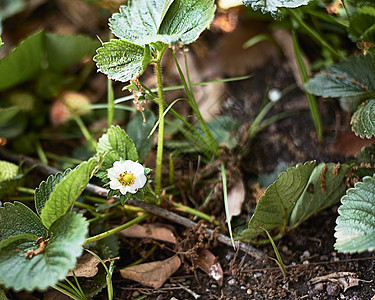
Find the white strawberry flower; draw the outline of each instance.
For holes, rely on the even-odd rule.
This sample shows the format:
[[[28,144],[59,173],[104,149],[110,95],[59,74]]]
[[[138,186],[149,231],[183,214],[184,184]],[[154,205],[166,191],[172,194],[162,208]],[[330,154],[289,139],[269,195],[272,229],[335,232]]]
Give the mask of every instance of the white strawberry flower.
[[[140,164],[136,162],[129,160],[121,161],[115,161],[112,168],[108,169],[108,177],[110,180],[110,188],[113,190],[119,190],[121,194],[125,195],[127,193],[135,194],[141,188],[146,184],[147,178],[144,173],[144,167]]]

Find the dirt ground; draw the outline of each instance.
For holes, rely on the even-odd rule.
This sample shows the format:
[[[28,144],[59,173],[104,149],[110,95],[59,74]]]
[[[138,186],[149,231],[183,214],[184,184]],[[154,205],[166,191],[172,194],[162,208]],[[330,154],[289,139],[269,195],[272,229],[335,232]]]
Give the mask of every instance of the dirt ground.
[[[156,290],[122,278],[118,272],[113,273],[114,299],[151,299],[203,299],[332,299],[364,300],[375,299],[374,265],[375,255],[367,252],[350,255],[341,254],[334,250],[334,230],[338,206],[334,206],[314,216],[297,228],[285,234],[276,244],[287,271],[285,277],[274,260],[268,259],[261,261],[214,240],[204,240],[204,246],[216,256],[223,269],[224,278],[221,286],[200,269],[192,267],[191,263],[182,255],[183,263],[176,273],[160,288]],[[324,140],[318,142],[306,99],[300,89],[295,88],[276,105],[268,116],[290,110],[290,115],[264,129],[249,143],[242,145],[249,150],[245,157],[240,157],[238,151],[227,152],[236,170],[231,180],[243,178],[246,189],[246,199],[241,217],[248,218],[254,208],[255,200],[252,185],[259,175],[272,172],[281,165],[315,160],[319,162],[344,162],[364,145],[361,140],[350,135],[350,113],[343,111],[334,99],[319,99],[319,105],[324,127]],[[229,48],[236,42],[227,37],[221,28],[213,26],[212,31],[204,34],[199,46],[191,49],[193,60],[192,74],[197,74],[193,81],[206,80],[215,74],[219,77],[253,74],[251,79],[221,85],[225,96],[211,104],[212,113],[230,116],[249,126],[258,113],[266,91],[271,88],[283,89],[294,84],[296,78],[289,60],[267,44],[248,52],[240,50],[228,58]],[[79,32],[103,36],[107,34],[105,17],[96,14],[90,24],[86,24],[82,16],[71,17],[66,7],[68,1],[58,1],[54,4],[41,1],[41,5],[29,13],[22,14],[18,19],[14,17],[4,23],[4,42],[17,41],[34,29],[42,26],[49,30],[74,33]],[[155,242],[121,239],[119,267],[138,260],[137,251],[151,249]],[[263,28],[264,24],[241,21],[242,16],[233,30],[237,40],[243,35],[248,38]],[[198,232],[156,218],[152,221],[174,226],[180,241],[199,240]],[[182,250],[177,247],[160,244],[152,256],[152,260],[162,260]],[[213,205],[217,211],[210,211],[215,218],[224,224],[225,217],[221,199],[216,199]],[[32,295],[14,294],[19,299],[47,299],[43,293],[36,292]],[[271,246],[256,246],[269,257],[274,258],[275,254]],[[182,165],[197,165],[196,157],[185,156]],[[106,299],[106,289],[92,299]],[[210,69],[208,65],[216,59],[222,61]],[[194,191],[190,195],[199,200],[199,191]],[[165,80],[173,84],[174,79],[173,74]],[[117,85],[115,90],[121,90],[122,85]],[[170,70],[167,61],[164,69]],[[105,85],[100,92],[105,93]],[[201,53],[198,49],[207,49]],[[240,39],[239,45],[245,41]]]

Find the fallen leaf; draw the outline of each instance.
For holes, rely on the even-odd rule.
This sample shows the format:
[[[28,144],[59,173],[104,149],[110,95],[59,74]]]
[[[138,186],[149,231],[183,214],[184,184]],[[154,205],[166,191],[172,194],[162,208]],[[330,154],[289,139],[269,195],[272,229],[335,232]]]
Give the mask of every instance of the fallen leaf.
[[[96,257],[86,252],[83,256],[78,259],[76,266],[74,270],[74,274],[78,277],[88,277],[86,278],[92,277],[96,275],[98,271],[98,267],[97,267],[100,262]],[[70,270],[67,276],[73,276],[72,270],[71,272]]]
[[[338,154],[342,155],[346,157],[353,157],[358,153],[360,152],[362,148],[368,146],[372,145],[375,141],[375,138],[369,139],[363,139],[357,136],[352,132],[343,132],[330,147],[329,152],[333,154]]]
[[[360,281],[362,281],[360,279],[353,277],[357,274],[350,272],[336,272],[323,276],[316,277],[310,280],[310,283],[313,284],[320,283],[318,282],[328,281],[337,283],[343,290],[343,292],[352,287],[358,286]]]
[[[119,233],[123,236],[133,238],[149,238],[162,241],[167,242],[174,244],[176,244],[176,239],[172,231],[167,228],[159,226],[151,225],[143,225],[135,224],[123,230]]]
[[[137,265],[122,269],[120,272],[122,277],[128,279],[141,283],[143,285],[152,287],[156,289],[160,288],[164,283],[171,275],[177,271],[181,264],[180,258],[176,255],[172,256],[172,257],[162,261],[158,261],[147,263]]]
[[[239,179],[232,189],[229,192],[227,197],[228,201],[229,219],[231,220],[233,216],[237,216],[241,213],[242,205],[245,199],[245,187],[242,179]]]
[[[221,266],[214,254],[207,249],[203,248],[197,251],[197,257],[193,260],[193,264],[201,269],[206,273],[212,278],[216,280],[220,287],[222,285],[223,281],[223,271]]]

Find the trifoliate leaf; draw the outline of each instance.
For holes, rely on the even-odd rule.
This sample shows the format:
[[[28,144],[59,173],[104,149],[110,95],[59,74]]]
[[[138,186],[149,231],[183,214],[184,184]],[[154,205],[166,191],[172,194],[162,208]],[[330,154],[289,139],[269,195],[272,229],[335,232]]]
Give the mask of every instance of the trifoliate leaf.
[[[50,228],[49,235],[50,238],[42,241],[37,245],[35,235],[29,234],[14,236],[0,242],[0,283],[7,288],[12,288],[17,291],[22,290],[32,291],[36,289],[43,290],[65,278],[69,270],[74,268],[77,258],[81,255],[83,248],[82,248],[88,229],[88,224],[85,220],[82,215],[71,212],[58,219]]]
[[[132,139],[137,149],[139,156],[139,161],[143,163],[146,158],[153,147],[153,140],[154,134],[149,137],[149,134],[154,126],[156,121],[156,118],[152,111],[148,110],[143,112],[144,116],[139,112],[134,115],[128,124],[127,129],[129,137]]]
[[[371,177],[367,176],[363,178],[363,182],[356,183],[354,188],[348,190],[346,195],[341,200],[342,204],[338,210],[340,215],[337,219],[337,226],[335,227],[335,231],[336,242],[334,246],[338,251],[351,253],[356,252],[371,251],[375,249],[375,176]]]
[[[70,209],[74,202],[81,194],[87,185],[99,163],[98,158],[94,157],[89,160],[89,161],[81,163],[58,182],[51,193],[42,210],[40,215],[43,223],[48,229],[53,222],[54,222],[66,213]],[[43,193],[47,195],[50,186],[46,185],[46,192]]]
[[[112,40],[97,50],[97,55],[93,58],[97,63],[98,69],[112,79],[125,82],[134,79],[143,73],[149,63],[153,61],[158,52],[163,53],[167,46],[179,43],[188,44],[194,42],[199,36],[203,30],[209,26],[213,19],[216,7],[213,0],[140,0],[136,1],[128,1],[128,6],[122,6],[119,13],[114,14],[110,20],[109,25],[112,31],[121,40]]]
[[[97,65],[99,71],[107,75],[111,79],[125,82],[129,80],[134,79],[143,73],[145,69],[145,63],[143,60],[145,48],[125,40],[111,40],[110,42],[104,43],[101,48],[97,49],[97,53],[93,58]]]
[[[313,171],[302,195],[297,202],[290,217],[289,226],[296,227],[303,222],[319,211],[323,210],[339,202],[340,198],[344,195],[346,188],[344,181],[345,174],[349,171],[350,166],[346,164],[336,164],[330,163],[326,164],[321,162]]]
[[[14,202],[14,204],[7,202],[4,203],[4,207],[0,207],[0,241],[4,240],[12,236],[20,235],[25,234],[32,234],[35,238],[42,237],[46,238],[47,230],[43,225],[41,221],[35,213],[29,208],[22,203],[18,202]]]
[[[34,198],[36,210],[39,215],[41,215],[41,213],[54,188],[71,170],[72,169],[67,169],[62,173],[58,173],[54,175],[50,175],[47,179],[46,181],[42,181],[39,186],[40,187],[36,188]]]
[[[109,182],[109,179],[107,175],[107,170],[112,167],[115,161],[123,160],[127,160],[138,161],[138,155],[137,150],[133,142],[126,132],[118,126],[111,126],[108,130],[99,140],[97,148],[97,153],[100,155],[104,155],[104,158],[100,168],[96,175],[96,176],[100,178],[105,182]]]
[[[243,2],[245,6],[249,6],[254,10],[261,10],[262,13],[266,13],[268,12],[275,18],[278,16],[280,7],[281,8],[296,8],[303,5],[307,5],[311,0],[243,0]]]
[[[325,97],[338,97],[361,96],[366,96],[375,93],[375,59],[373,55],[369,54],[365,55],[361,55],[357,57],[352,57],[328,68],[315,76],[315,77],[309,80],[305,85],[305,89],[310,93]]]
[[[241,232],[240,237],[241,240],[248,240],[264,232],[264,229],[268,231],[277,228],[285,228],[288,224],[290,216],[295,205],[305,189],[315,165],[315,162],[307,162],[304,164],[298,164],[294,167],[290,167],[287,171],[280,174],[275,182],[268,187],[264,195],[260,199],[256,207],[255,212],[250,221],[247,229]]]
[[[370,138],[375,136],[375,99],[369,99],[365,101],[365,102],[358,106],[358,108],[353,115],[351,120],[352,130],[358,135],[362,138],[367,137],[365,138]]]

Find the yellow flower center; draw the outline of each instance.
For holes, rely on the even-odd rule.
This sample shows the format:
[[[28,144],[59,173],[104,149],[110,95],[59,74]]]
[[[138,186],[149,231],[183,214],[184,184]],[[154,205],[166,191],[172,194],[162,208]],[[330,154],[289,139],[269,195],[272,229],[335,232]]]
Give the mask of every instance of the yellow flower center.
[[[135,177],[132,172],[128,171],[124,172],[125,173],[120,174],[120,178],[118,179],[120,183],[124,186],[130,186],[134,184],[136,178]]]

